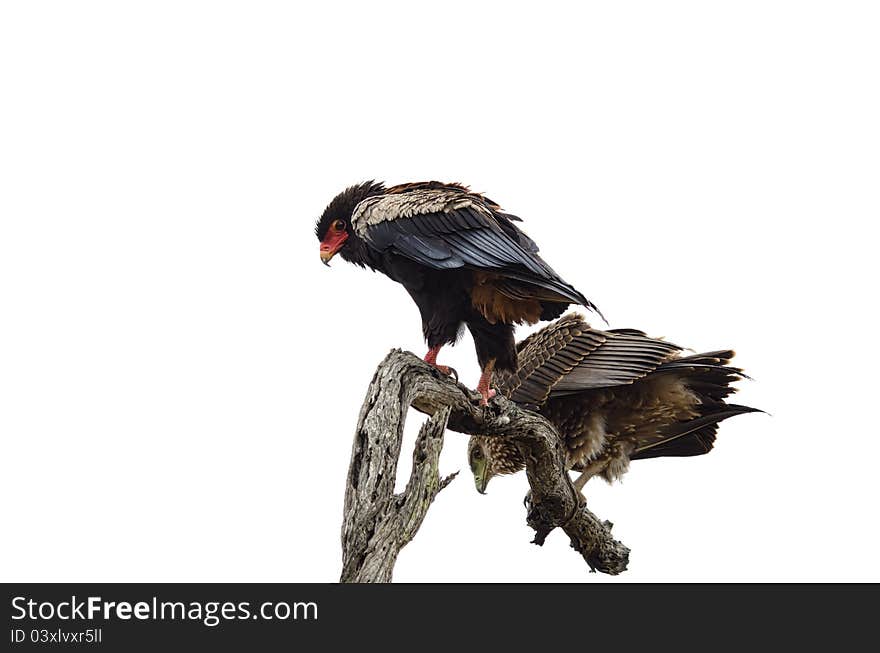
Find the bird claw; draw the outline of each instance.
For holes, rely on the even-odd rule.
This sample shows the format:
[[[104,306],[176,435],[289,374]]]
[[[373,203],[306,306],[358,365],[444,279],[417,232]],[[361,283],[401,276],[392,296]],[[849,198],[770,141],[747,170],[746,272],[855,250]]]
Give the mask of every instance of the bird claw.
[[[459,378],[457,371],[453,368],[449,366],[429,363],[436,369],[440,372],[445,375],[454,377],[455,381],[458,382]]]
[[[497,393],[495,389],[490,388],[485,391],[479,390],[481,396],[480,405],[483,406],[488,406],[489,401],[496,396]]]

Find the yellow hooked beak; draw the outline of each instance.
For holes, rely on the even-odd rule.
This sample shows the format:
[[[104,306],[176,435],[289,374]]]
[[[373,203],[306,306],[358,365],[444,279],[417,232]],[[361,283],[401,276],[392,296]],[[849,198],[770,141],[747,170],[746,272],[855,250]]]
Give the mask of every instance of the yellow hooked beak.
[[[490,479],[487,462],[484,458],[480,460],[472,462],[471,466],[476,490],[481,494],[486,494],[486,488]]]

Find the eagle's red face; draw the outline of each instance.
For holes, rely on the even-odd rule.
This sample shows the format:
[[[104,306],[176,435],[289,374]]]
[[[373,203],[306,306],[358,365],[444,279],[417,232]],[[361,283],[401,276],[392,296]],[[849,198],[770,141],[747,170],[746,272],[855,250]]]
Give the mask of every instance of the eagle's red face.
[[[347,225],[344,220],[338,219],[332,222],[320,244],[320,258],[325,265],[329,265],[329,262],[343,246],[349,236],[348,232],[346,229]]]

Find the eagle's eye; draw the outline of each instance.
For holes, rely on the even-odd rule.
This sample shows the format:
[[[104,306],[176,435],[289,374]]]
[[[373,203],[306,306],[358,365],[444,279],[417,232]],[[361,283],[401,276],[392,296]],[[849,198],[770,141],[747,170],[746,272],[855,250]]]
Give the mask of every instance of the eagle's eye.
[[[337,220],[333,223],[333,227],[334,231],[343,231],[345,228],[346,224],[344,220]]]

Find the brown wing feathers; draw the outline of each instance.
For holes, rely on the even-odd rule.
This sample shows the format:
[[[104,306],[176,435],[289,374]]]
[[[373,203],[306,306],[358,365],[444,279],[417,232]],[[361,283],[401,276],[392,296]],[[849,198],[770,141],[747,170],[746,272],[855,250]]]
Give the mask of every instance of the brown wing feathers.
[[[591,328],[579,314],[571,313],[523,341],[518,348],[519,367],[515,374],[499,379],[499,387],[503,393],[518,402],[539,405],[545,402],[549,397],[581,392],[587,389],[630,384],[650,373],[678,352],[680,348],[670,343],[650,338],[635,330],[602,331]]]
[[[555,361],[554,356],[570,345],[573,339],[581,334],[581,317],[575,314],[570,314],[561,318],[556,322],[524,339],[517,347],[518,369],[514,374],[496,373],[496,384],[500,392],[509,398],[519,403],[539,405],[545,402],[553,387],[579,360],[574,360],[565,365]],[[576,346],[581,358],[588,353],[585,342]],[[594,347],[601,343],[597,340]]]
[[[603,449],[612,457],[621,455],[618,450],[632,452],[627,458],[700,455],[711,450],[719,421],[757,409],[725,403],[724,399],[736,390],[730,385],[745,376],[740,369],[727,365],[734,354],[731,349],[679,357],[680,348],[664,341],[650,338],[640,331],[629,329],[602,331],[590,328],[580,315],[568,314],[553,324],[523,340],[518,347],[519,366],[515,373],[500,375],[499,386],[501,392],[515,401],[536,406],[556,425],[567,444],[570,464],[580,466],[596,458]]]
[[[571,392],[578,392],[590,387],[605,387],[628,384],[645,377],[678,352],[680,348],[673,344],[639,335],[624,334],[609,332],[601,346],[591,353],[569,374],[555,386],[556,393]]]

